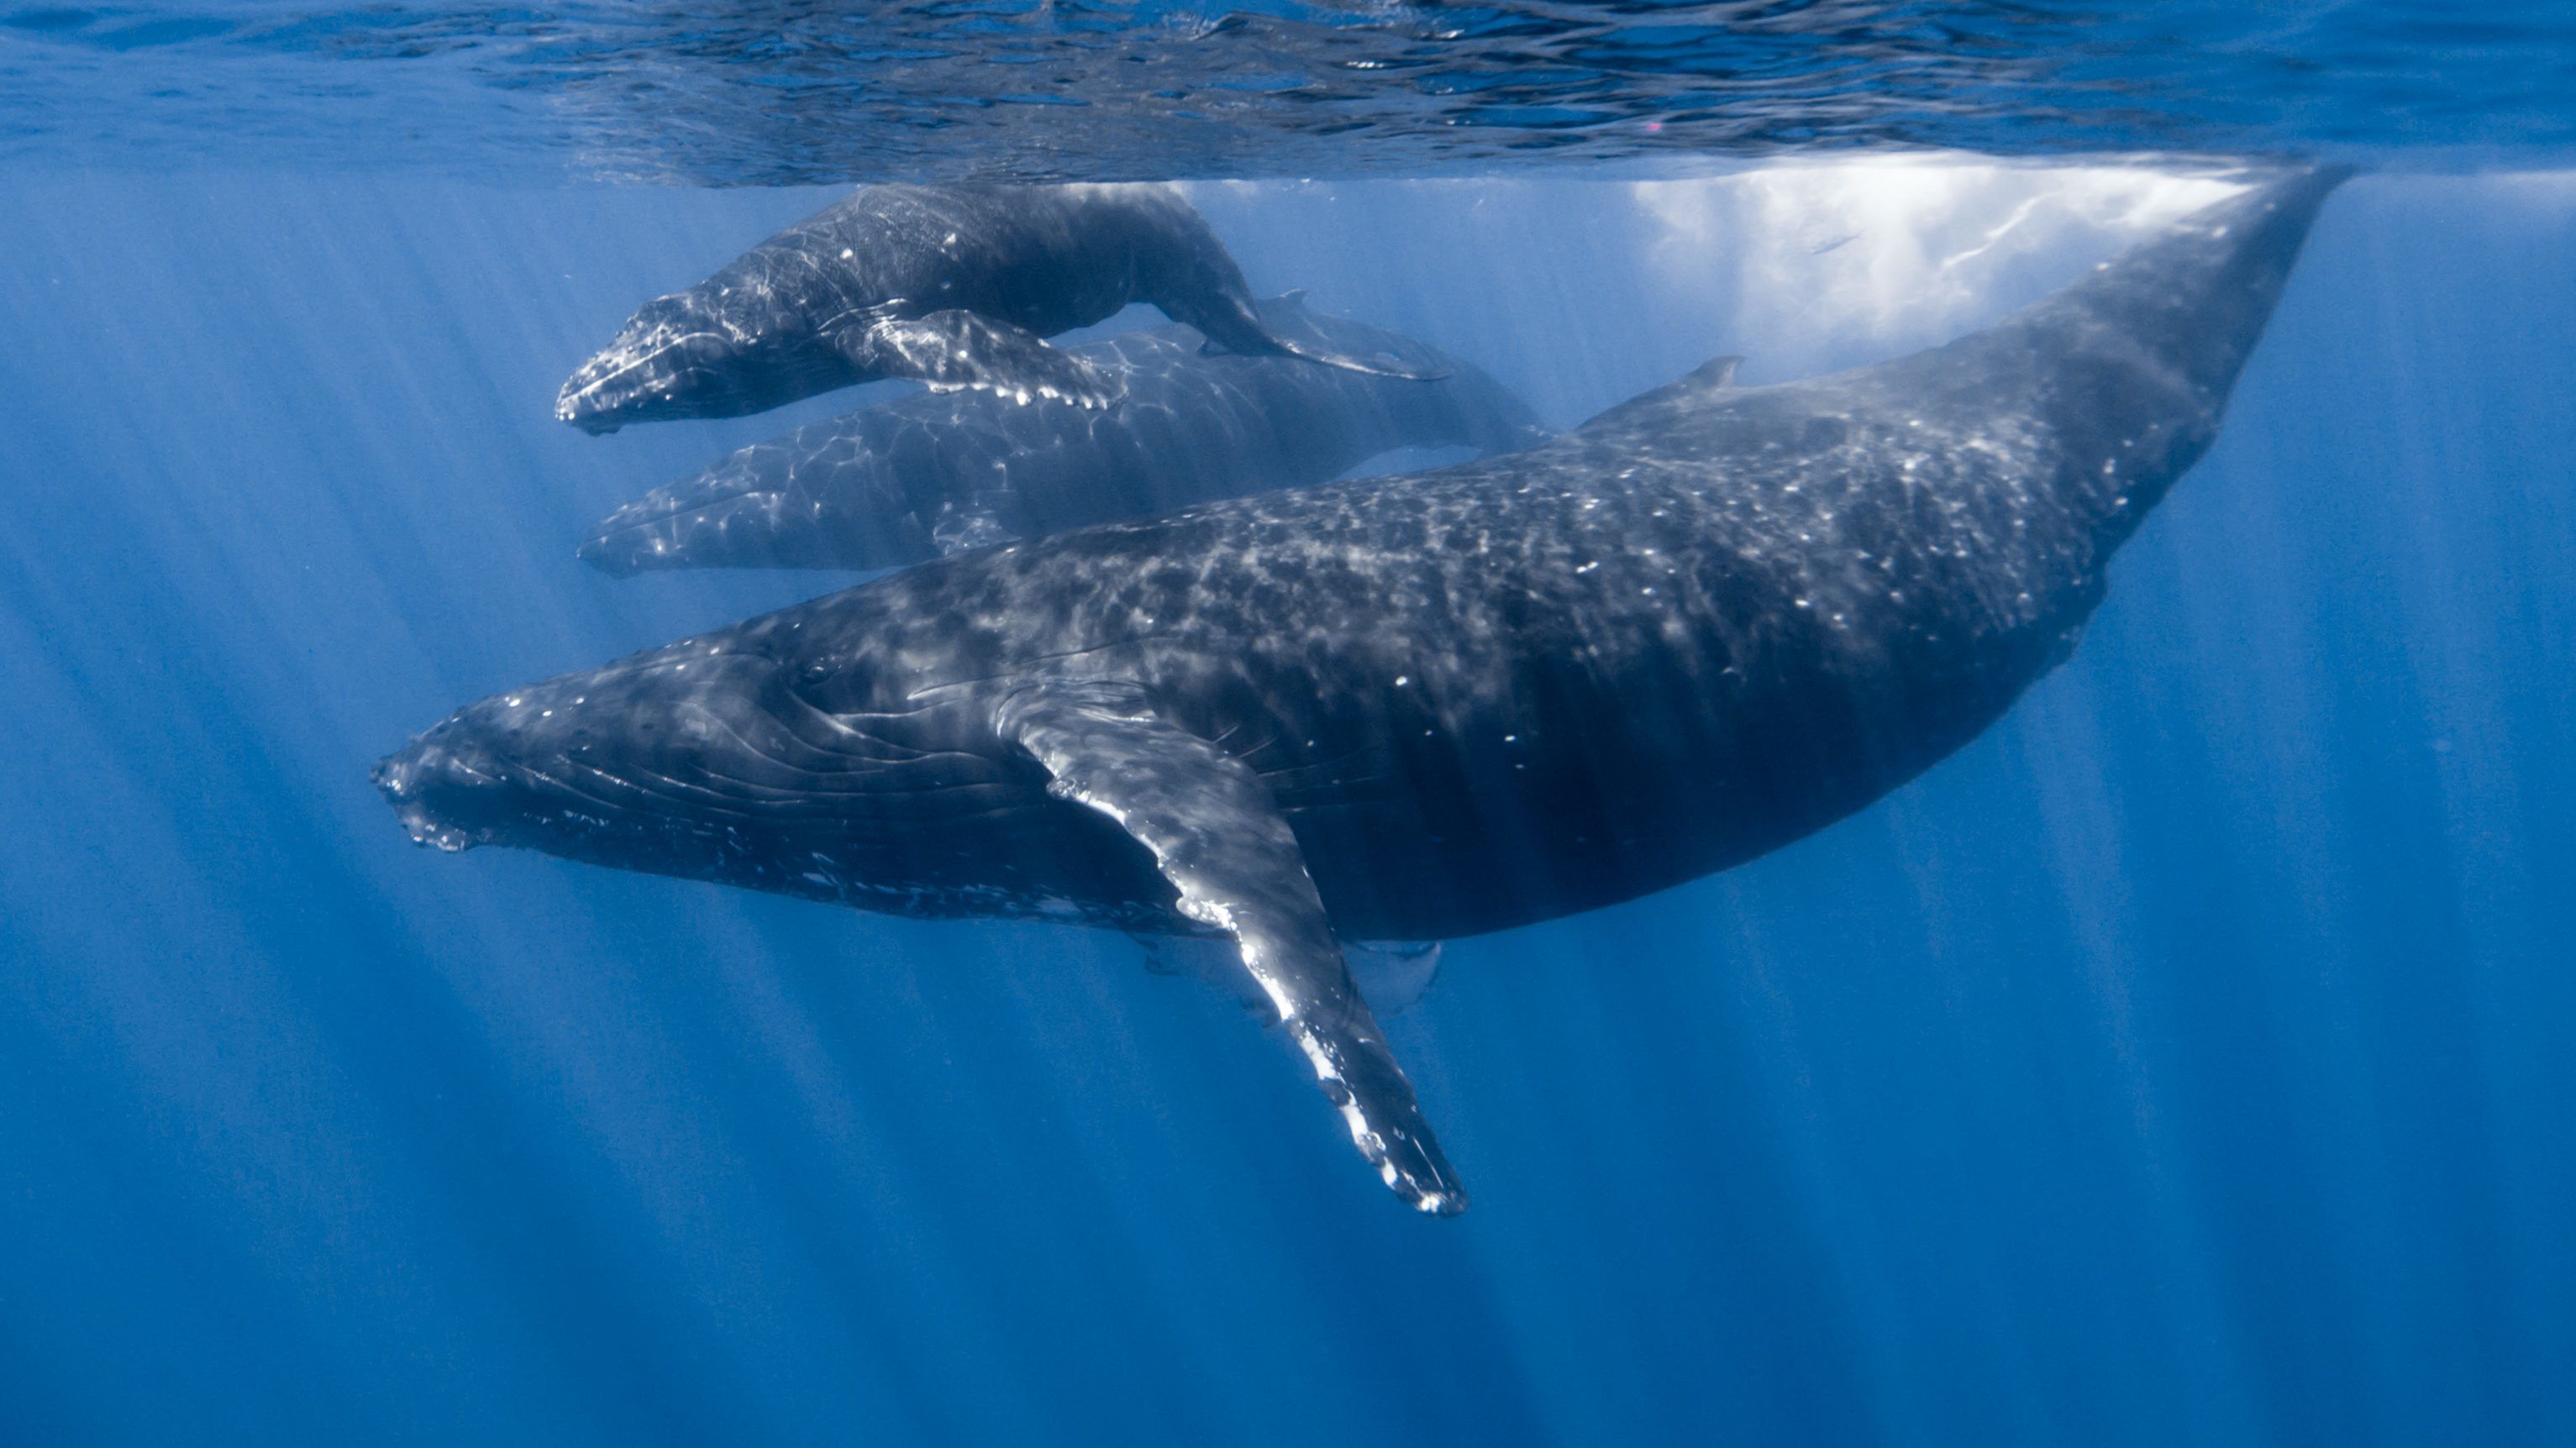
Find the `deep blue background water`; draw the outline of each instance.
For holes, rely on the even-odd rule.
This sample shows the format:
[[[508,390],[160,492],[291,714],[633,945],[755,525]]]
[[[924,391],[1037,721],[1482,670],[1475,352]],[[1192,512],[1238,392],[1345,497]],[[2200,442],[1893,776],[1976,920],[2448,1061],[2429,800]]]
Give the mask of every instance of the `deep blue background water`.
[[[812,592],[827,576],[600,578],[571,558],[583,526],[615,502],[850,397],[760,418],[583,437],[546,416],[555,383],[639,298],[702,274],[821,194],[483,187],[357,176],[21,172],[0,190],[0,1435],[14,1442],[2487,1443],[2576,1441],[2576,815],[2575,183],[2365,178],[2334,201],[2213,453],[2127,551],[2091,636],[2002,726],[1880,807],[1750,867],[1623,908],[1451,947],[1437,988],[1389,1027],[1477,1201],[1459,1221],[1418,1220],[1385,1197],[1277,1046],[1213,991],[1144,973],[1123,938],[1035,926],[907,923],[488,850],[455,859],[414,850],[367,785],[365,765],[461,700]],[[1763,381],[1890,351],[1908,324],[1749,335],[1734,293],[1673,288],[1671,235],[1627,188],[1539,179],[1487,186],[1213,189],[1199,199],[1255,275],[1479,357],[1562,424],[1725,349]],[[1968,309],[1989,316],[2087,260],[2075,240],[1999,273]]]

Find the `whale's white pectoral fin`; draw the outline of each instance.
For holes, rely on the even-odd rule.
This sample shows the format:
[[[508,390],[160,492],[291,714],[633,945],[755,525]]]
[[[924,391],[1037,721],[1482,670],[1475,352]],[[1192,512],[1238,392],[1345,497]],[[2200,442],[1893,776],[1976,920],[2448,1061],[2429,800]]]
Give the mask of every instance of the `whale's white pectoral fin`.
[[[1124,392],[1113,375],[1019,327],[970,311],[953,308],[916,317],[880,317],[835,339],[861,369],[881,375],[919,378],[936,388],[977,388],[1026,402],[1060,400],[1087,407],[1104,407],[1116,401]]]
[[[1229,933],[1246,972],[1268,1002],[1341,1114],[1356,1146],[1393,1190],[1421,1211],[1448,1216],[1464,1209],[1466,1200],[1376,1022],[1354,984],[1290,827],[1255,772],[1217,747],[1166,720],[1136,685],[1044,680],[1015,690],[998,706],[996,727],[1049,771],[1055,793],[1106,814],[1149,851],[1189,917]]]

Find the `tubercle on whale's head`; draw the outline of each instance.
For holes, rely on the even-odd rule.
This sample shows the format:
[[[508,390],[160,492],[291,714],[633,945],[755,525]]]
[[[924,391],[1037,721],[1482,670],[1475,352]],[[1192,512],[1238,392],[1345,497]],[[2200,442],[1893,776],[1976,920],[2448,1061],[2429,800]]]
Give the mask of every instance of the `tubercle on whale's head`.
[[[464,706],[374,766],[373,780],[415,843],[448,851],[500,845],[616,868],[835,898],[854,890],[883,898],[916,885],[925,860],[914,848],[921,819],[947,809],[973,816],[992,803],[989,793],[957,785],[990,785],[1008,772],[980,750],[991,734],[971,699],[943,708],[906,707],[883,672],[855,657],[800,649],[808,616],[778,615],[751,627],[681,641],[597,668],[542,680]]]
[[[653,860],[671,872],[690,873],[686,861],[705,850],[703,818],[679,806],[696,774],[729,779],[742,773],[734,761],[745,700],[757,700],[780,667],[765,657],[710,648],[693,640],[599,669],[542,681],[467,705],[373,766],[372,778],[415,843],[453,852],[487,844],[531,848],[571,858]]]
[[[562,385],[555,406],[555,417],[593,434],[612,432],[629,423],[676,418],[727,416],[762,410],[784,399],[764,397],[757,334],[700,289],[660,297],[638,309],[608,345],[582,364]]]
[[[557,730],[553,723],[568,702],[544,685],[468,705],[375,764],[371,777],[414,842],[454,853],[485,844],[544,846],[547,816],[571,809],[573,794],[564,777],[578,761],[576,730]],[[565,823],[579,823],[577,809]]]

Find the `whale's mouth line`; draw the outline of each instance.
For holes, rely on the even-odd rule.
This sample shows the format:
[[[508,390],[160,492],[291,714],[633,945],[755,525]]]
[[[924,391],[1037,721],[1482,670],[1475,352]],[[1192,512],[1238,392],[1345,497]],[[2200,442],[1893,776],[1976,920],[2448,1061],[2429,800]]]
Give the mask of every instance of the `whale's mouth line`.
[[[415,845],[451,853],[460,853],[481,843],[472,833],[438,819],[423,799],[403,797],[390,782],[381,787],[394,799],[397,820]]]
[[[668,338],[647,351],[630,353],[614,367],[574,386],[569,383],[559,396],[557,410],[559,415],[570,416],[575,409],[585,404],[595,403],[603,391],[631,374],[660,362],[677,348],[701,339],[721,339],[726,334],[711,330],[699,330]],[[675,376],[685,376],[709,370],[700,365],[679,368]],[[581,370],[587,372],[599,360],[595,358]],[[627,396],[640,395],[643,389],[639,386]],[[581,372],[576,372],[575,380],[580,380]]]
[[[415,845],[448,853],[460,853],[473,848],[480,842],[465,832],[436,822],[425,809],[414,806],[399,811],[397,817]]]

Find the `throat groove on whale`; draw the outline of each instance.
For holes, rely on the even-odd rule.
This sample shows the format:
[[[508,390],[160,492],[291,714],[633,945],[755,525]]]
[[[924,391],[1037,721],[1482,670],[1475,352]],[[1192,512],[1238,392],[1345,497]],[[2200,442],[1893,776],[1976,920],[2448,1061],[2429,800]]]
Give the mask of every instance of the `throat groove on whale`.
[[[1348,971],[1338,940],[1430,940],[1501,929],[1643,894],[1763,854],[1877,799],[1976,735],[2058,660],[2102,595],[2108,559],[2209,444],[2336,173],[2269,176],[2031,308],[1945,346],[1826,378],[1746,390],[1707,368],[1538,446],[1430,472],[1250,496],[953,556],[686,641],[468,705],[379,766],[378,779],[417,838],[535,848],[578,859],[910,914],[1016,915],[1231,940],[1245,995],[1266,1000],[1359,1151],[1401,1197],[1430,1212],[1463,1206],[1464,1193]]]

